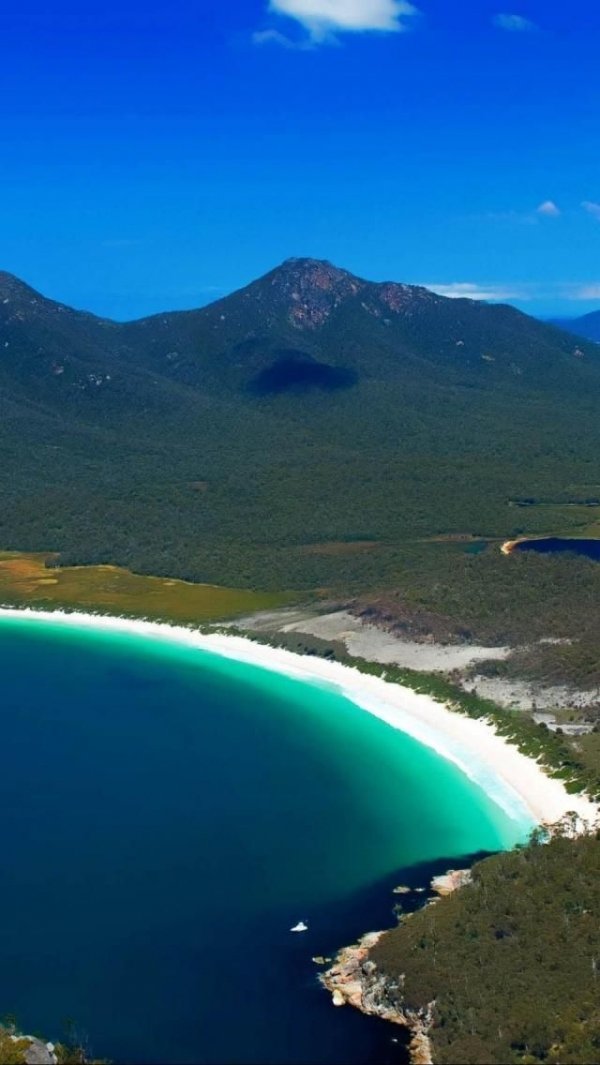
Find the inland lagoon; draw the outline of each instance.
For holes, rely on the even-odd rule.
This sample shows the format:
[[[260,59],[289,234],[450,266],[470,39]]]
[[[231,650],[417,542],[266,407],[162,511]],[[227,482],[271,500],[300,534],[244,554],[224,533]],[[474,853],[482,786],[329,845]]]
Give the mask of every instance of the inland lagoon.
[[[524,838],[534,821],[524,805],[497,802],[447,758],[360,707],[331,686],[306,681],[195,647],[124,631],[6,615],[0,618],[1,716],[2,730],[0,902],[0,1006],[17,1017],[21,1029],[63,1038],[71,1024],[93,1053],[116,1062],[288,1063],[365,1065],[406,1060],[401,1031],[349,1009],[335,1009],[318,983],[313,955],[329,955],[367,930],[391,925],[395,884],[426,884],[430,876],[477,854],[505,848]],[[299,921],[308,925],[305,933],[290,932]]]
[[[582,556],[600,563],[600,538],[554,537],[539,537],[529,538],[525,538],[508,541],[502,547],[503,553],[508,554],[516,552],[531,552],[543,554],[563,553]]]

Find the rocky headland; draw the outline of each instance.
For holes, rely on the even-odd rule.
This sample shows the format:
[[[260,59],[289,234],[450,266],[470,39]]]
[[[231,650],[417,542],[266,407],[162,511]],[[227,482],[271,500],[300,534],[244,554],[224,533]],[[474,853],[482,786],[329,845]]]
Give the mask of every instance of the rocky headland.
[[[423,1008],[414,1010],[402,1003],[403,975],[393,978],[381,972],[371,957],[371,952],[387,932],[379,931],[366,933],[357,943],[341,949],[335,959],[334,964],[320,976],[320,981],[331,993],[334,1006],[350,1005],[369,1015],[373,1015],[406,1028],[410,1033],[409,1053],[412,1065],[432,1065],[432,1050],[429,1035],[433,1024],[435,1001],[430,1002]],[[469,869],[451,870],[445,874],[434,877],[431,882],[431,890],[437,898],[429,896],[425,905],[435,904],[439,899],[471,883],[471,873]],[[394,890],[396,894],[413,893],[415,889],[401,887]],[[409,914],[402,919],[410,919]]]
[[[396,982],[378,971],[376,964],[369,957],[370,951],[386,932],[368,932],[356,944],[342,949],[338,954],[333,965],[320,976],[321,983],[331,992],[334,1006],[351,1005],[365,1013],[402,1026],[411,1032],[409,1048],[412,1065],[432,1065],[431,1047],[429,1039],[429,1032],[432,1024],[434,1003],[430,1003],[426,1009],[415,1011],[400,1006],[402,994],[402,976]]]

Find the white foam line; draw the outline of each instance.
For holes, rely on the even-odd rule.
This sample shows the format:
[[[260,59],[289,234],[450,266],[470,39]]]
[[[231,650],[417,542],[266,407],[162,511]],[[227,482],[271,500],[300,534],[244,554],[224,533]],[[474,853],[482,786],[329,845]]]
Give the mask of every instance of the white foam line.
[[[248,638],[218,633],[204,633],[176,625],[80,612],[49,611],[0,607],[0,617],[23,621],[34,620],[56,625],[136,635],[193,648],[270,670],[304,681],[332,686],[353,703],[422,743],[453,763],[485,792],[491,800],[524,828],[535,823],[553,824],[571,811],[590,825],[597,821],[598,807],[585,796],[569,794],[560,780],[549,777],[536,761],[526,756],[496,732],[492,725],[480,719],[471,719],[426,695],[336,662],[298,654],[252,641]]]

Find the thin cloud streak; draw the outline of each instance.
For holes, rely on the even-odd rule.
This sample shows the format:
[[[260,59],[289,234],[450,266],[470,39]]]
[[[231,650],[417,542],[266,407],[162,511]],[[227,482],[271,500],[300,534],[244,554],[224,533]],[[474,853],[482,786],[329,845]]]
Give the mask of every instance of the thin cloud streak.
[[[537,28],[536,24],[532,21],[524,17],[517,14],[505,13],[499,13],[493,17],[493,25],[497,28],[510,32],[531,32]]]
[[[581,301],[600,300],[600,283],[592,283],[573,288],[566,297],[566,298],[577,301]]]
[[[595,202],[586,200],[582,202],[581,206],[585,211],[597,220],[600,221],[600,203]]]
[[[453,299],[466,298],[474,300],[495,302],[513,299],[527,299],[531,298],[527,290],[516,286],[508,286],[500,284],[479,284],[471,282],[454,282],[452,283],[426,283],[425,287],[440,295]]]
[[[312,50],[315,46],[313,41],[309,38],[295,41],[275,29],[265,29],[267,30],[257,31],[252,34],[252,43],[258,46],[275,46],[290,50],[302,50],[300,51]]]
[[[560,300],[578,302],[600,300],[600,282],[592,281],[588,282],[563,282],[549,283],[533,282],[529,283],[517,282],[508,282],[481,283],[471,282],[433,283],[424,283],[424,287],[442,296],[455,299],[462,298],[491,302],[510,302],[514,300],[521,302],[536,301],[553,301]]]

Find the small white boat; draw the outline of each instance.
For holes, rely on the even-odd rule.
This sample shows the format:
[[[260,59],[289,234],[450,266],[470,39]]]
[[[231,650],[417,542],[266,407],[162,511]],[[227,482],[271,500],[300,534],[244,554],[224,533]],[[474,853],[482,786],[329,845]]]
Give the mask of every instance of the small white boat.
[[[308,930],[308,926],[302,921],[299,922],[289,930],[292,932],[304,932]]]

